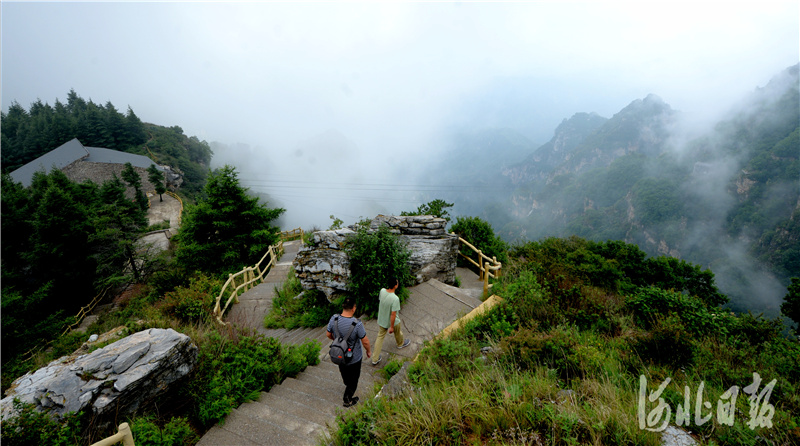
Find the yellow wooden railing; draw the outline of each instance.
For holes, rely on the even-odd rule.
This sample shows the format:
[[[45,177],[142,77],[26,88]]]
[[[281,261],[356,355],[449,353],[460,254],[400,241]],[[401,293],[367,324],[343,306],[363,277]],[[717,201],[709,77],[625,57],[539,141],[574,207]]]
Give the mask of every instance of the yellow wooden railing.
[[[302,228],[298,227],[298,228],[291,230],[280,232],[280,236],[283,241],[288,241],[292,240],[298,236],[302,245],[304,242],[304,232]]]
[[[497,261],[496,257],[489,257],[482,253],[482,251],[471,244],[463,238],[459,237],[460,243],[473,250],[477,255],[477,261],[464,254],[459,249],[459,254],[479,269],[479,277],[484,283],[484,295],[488,294],[489,284],[489,277],[496,278],[500,277],[500,271],[502,266],[501,262]]]
[[[134,441],[133,435],[128,423],[121,423],[118,428],[118,432],[110,437],[108,437],[97,442],[92,444],[91,446],[111,446],[120,442],[125,446],[135,446]]]
[[[230,274],[221,291],[217,298],[213,312],[217,321],[222,324],[225,324],[222,318],[231,303],[239,303],[239,296],[262,281],[272,266],[274,266],[283,253],[283,243],[285,238],[292,238],[299,235],[302,243],[303,232],[301,227],[290,231],[284,231],[280,233],[281,240],[275,245],[270,246],[260,261],[253,266],[247,266],[240,271],[234,274]],[[226,292],[228,296],[223,307],[222,302]]]
[[[66,327],[62,332],[60,336],[62,336],[68,333],[80,325],[85,317],[90,314],[99,302],[106,296],[111,287],[107,287],[94,297],[90,303],[80,309],[78,313],[75,317],[76,321],[72,324]],[[53,344],[55,340],[50,340],[50,341],[35,347],[30,350],[23,355],[24,361],[27,361],[31,359],[38,353],[48,348]]]

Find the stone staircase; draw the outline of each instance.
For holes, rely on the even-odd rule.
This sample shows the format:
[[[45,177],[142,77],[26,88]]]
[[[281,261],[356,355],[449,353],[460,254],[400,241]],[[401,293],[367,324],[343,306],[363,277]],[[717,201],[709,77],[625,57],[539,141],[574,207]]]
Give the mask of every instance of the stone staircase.
[[[298,242],[289,242],[285,245],[285,253],[263,283],[240,296],[240,303],[234,305],[227,317],[228,321],[278,339],[283,343],[298,344],[310,339],[318,340],[323,346],[319,365],[309,367],[295,378],[288,378],[267,392],[262,392],[258,400],[243,404],[229,414],[223,424],[215,426],[206,433],[197,445],[203,446],[222,445],[311,445],[328,443],[327,428],[335,425],[337,416],[354,408],[342,408],[343,385],[337,366],[330,362],[327,353],[328,340],[325,327],[288,330],[268,330],[263,328],[263,318],[270,309],[275,287],[280,287],[300,246]],[[370,359],[364,358],[357,394],[361,401],[374,396],[378,387],[385,382],[380,369],[393,358],[404,360],[413,359],[424,343],[432,338],[448,325],[480,304],[482,285],[475,274],[460,267],[457,272],[462,282],[462,288],[457,288],[432,280],[411,288],[409,299],[404,303],[400,313],[405,337],[413,343],[408,347],[398,351],[390,335],[383,344],[383,359],[378,367],[372,367]],[[368,338],[374,343],[379,329],[375,320],[363,320]]]

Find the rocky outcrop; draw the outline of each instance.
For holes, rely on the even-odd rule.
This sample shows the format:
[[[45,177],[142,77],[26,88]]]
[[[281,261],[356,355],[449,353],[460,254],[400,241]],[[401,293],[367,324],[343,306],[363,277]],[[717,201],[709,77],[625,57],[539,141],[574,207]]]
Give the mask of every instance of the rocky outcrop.
[[[442,282],[450,284],[454,283],[456,263],[458,252],[458,236],[446,232],[446,220],[430,216],[386,216],[380,215],[371,221],[369,231],[374,232],[382,226],[388,227],[391,232],[398,235],[411,252],[409,266],[417,284],[434,278]],[[347,292],[347,284],[350,274],[348,257],[344,249],[344,244],[347,238],[356,234],[351,228],[331,231],[319,231],[313,234],[313,242],[308,246],[301,248],[293,264],[297,275],[304,289],[320,289],[330,298],[335,295]]]
[[[189,373],[195,366],[198,350],[189,337],[170,329],[157,329],[153,328],[136,333],[89,354],[66,356],[52,362],[47,366],[16,379],[0,404],[3,420],[14,416],[13,400],[17,399],[35,405],[38,410],[58,415],[82,411],[100,424],[112,422],[117,418],[131,414],[168,390],[171,385]]]

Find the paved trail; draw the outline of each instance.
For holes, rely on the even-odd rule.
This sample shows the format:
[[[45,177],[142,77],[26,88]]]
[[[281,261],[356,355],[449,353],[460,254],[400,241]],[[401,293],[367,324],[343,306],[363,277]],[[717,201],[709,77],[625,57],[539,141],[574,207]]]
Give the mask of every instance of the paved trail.
[[[309,367],[295,378],[289,378],[268,392],[262,392],[259,400],[241,405],[227,417],[224,424],[213,427],[199,442],[198,446],[227,445],[315,445],[327,437],[327,426],[335,425],[336,415],[347,410],[340,405],[344,388],[337,367],[327,358],[327,347],[331,341],[327,340],[325,327],[289,330],[263,328],[263,318],[270,310],[276,287],[280,288],[300,247],[300,241],[284,243],[285,252],[277,264],[269,273],[264,282],[241,296],[239,304],[235,304],[228,314],[227,321],[242,327],[247,327],[269,336],[278,338],[284,343],[299,344],[309,339],[315,339],[323,345],[320,365]],[[369,360],[364,360],[357,395],[362,401],[374,394],[375,384],[384,382],[378,370],[387,363],[389,358],[412,359],[426,342],[459,317],[467,313],[481,303],[482,285],[475,274],[465,268],[458,268],[457,273],[462,283],[461,289],[432,280],[410,288],[410,296],[401,309],[404,333],[413,344],[399,351],[390,337],[386,339],[383,349],[384,358],[378,368],[372,367]],[[378,331],[376,320],[363,320],[369,338],[374,344]]]

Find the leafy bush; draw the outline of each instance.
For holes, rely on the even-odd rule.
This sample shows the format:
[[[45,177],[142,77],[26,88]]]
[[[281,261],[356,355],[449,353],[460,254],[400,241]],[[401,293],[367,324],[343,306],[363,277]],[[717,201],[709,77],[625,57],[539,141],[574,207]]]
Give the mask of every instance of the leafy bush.
[[[314,365],[318,363],[320,344],[316,341],[297,346],[281,345],[277,339],[260,336],[243,336],[235,342],[224,338],[218,333],[212,332],[207,340],[201,344],[197,371],[193,380],[191,393],[195,403],[197,417],[201,424],[208,426],[221,420],[234,408],[243,402],[256,399],[262,390],[268,390],[288,376],[294,376],[310,364]]]
[[[399,372],[403,365],[404,361],[396,358],[388,362],[381,371],[384,378],[388,380],[393,376]]]
[[[59,420],[50,415],[36,410],[32,404],[23,403],[16,399],[13,403],[14,410],[18,412],[18,416],[0,422],[0,433],[3,445],[14,446],[62,445],[67,446],[84,443],[81,437],[80,419],[82,414],[69,413]]]
[[[508,245],[496,235],[490,223],[483,220],[478,217],[457,217],[456,223],[452,225],[451,231],[457,234],[482,251],[482,253],[489,257],[494,257],[502,263],[507,263],[507,253]],[[473,251],[466,247],[461,247],[461,253],[471,258],[475,257]]]
[[[709,311],[704,302],[694,297],[675,292],[653,287],[647,287],[639,290],[633,297],[628,300],[627,305],[632,312],[637,322],[642,328],[649,329],[655,326],[660,319],[670,315],[680,320],[690,332],[696,335],[714,334],[714,335],[727,333],[727,326],[724,322],[725,318]]]
[[[314,328],[326,325],[331,315],[341,310],[341,301],[330,302],[324,293],[318,290],[303,290],[300,280],[295,277],[294,270],[290,269],[287,279],[283,284],[281,289],[276,288],[270,312],[264,318],[264,328],[281,328],[292,329],[300,327]]]
[[[165,294],[162,304],[164,311],[182,321],[188,323],[206,321],[211,317],[211,311],[217,296],[221,290],[222,283],[218,280],[202,274],[199,274],[190,279],[189,287],[179,287],[172,291]]]
[[[692,363],[696,349],[692,336],[681,320],[673,316],[663,317],[655,320],[649,332],[642,333],[630,341],[631,348],[636,352],[643,361],[670,366],[674,369],[684,367]]]
[[[579,344],[577,330],[571,328],[560,327],[545,333],[525,329],[503,339],[500,345],[502,351],[515,363],[526,369],[534,369],[539,366],[544,366],[551,369],[556,369],[561,379],[567,382],[574,378],[582,378],[599,370],[601,366],[593,347]]]
[[[136,446],[187,446],[194,445],[198,440],[197,434],[194,431],[186,418],[182,417],[177,417],[173,418],[161,428],[156,424],[156,420],[151,416],[141,416],[133,419],[130,423],[131,430],[134,434]]]
[[[377,315],[378,305],[377,295],[380,289],[386,287],[389,278],[394,277],[398,279],[402,288],[411,283],[411,277],[409,265],[410,252],[398,237],[391,233],[388,228],[384,226],[371,233],[363,226],[358,229],[355,235],[347,240],[345,247],[350,263],[350,279],[348,283],[348,291],[356,300],[358,311],[371,317]],[[403,301],[405,294],[401,292],[397,294]]]

